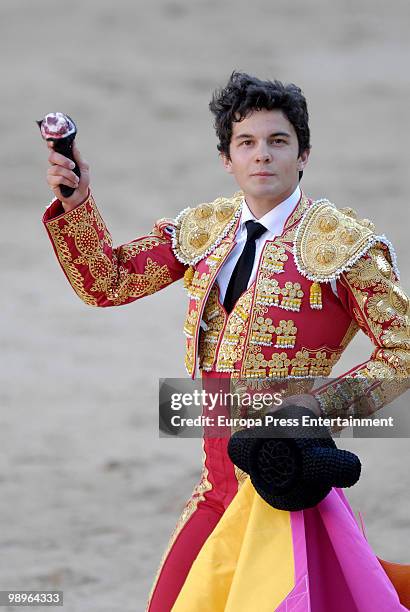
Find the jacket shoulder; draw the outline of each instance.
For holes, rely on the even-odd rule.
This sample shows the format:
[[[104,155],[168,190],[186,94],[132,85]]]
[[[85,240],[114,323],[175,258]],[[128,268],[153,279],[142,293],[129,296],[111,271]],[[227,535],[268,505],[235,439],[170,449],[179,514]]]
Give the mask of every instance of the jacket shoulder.
[[[189,207],[181,211],[175,219],[173,233],[173,251],[178,260],[187,265],[193,266],[213,251],[233,227],[241,211],[243,196],[242,192],[238,192],[231,198],[220,197],[210,203],[203,203],[193,208]]]
[[[312,203],[301,219],[296,233],[294,245],[294,256],[295,262],[301,274],[311,280],[318,282],[328,282],[336,279],[344,272],[348,270],[373,246],[378,243],[388,243],[386,237],[375,235],[373,223],[367,219],[358,219],[356,212],[350,208],[338,208],[326,199],[322,199]]]

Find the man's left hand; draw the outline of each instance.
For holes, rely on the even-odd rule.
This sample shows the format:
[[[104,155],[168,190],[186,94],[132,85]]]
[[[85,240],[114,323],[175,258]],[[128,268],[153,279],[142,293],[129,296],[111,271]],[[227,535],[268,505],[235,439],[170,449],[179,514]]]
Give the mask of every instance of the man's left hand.
[[[322,416],[321,406],[319,402],[313,395],[309,394],[302,394],[298,395],[294,395],[283,398],[283,403],[272,411],[282,408],[289,405],[295,405],[299,406],[304,407],[310,410],[317,416]]]

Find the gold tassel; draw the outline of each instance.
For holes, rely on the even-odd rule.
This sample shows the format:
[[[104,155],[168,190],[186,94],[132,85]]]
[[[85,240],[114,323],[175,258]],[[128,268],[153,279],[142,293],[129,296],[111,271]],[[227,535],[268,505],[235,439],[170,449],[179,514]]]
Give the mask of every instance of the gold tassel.
[[[314,282],[311,284],[310,291],[310,307],[313,309],[322,309],[322,293],[320,284],[318,282]]]
[[[183,279],[184,286],[187,290],[191,286],[194,274],[194,268],[191,266],[189,266],[185,272],[184,275],[184,281]]]

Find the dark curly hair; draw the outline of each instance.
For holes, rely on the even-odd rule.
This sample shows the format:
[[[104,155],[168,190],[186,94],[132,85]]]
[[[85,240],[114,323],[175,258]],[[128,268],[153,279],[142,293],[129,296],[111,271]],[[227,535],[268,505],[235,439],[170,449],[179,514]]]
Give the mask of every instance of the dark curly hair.
[[[239,122],[255,110],[281,110],[293,126],[297,135],[300,155],[306,150],[311,148],[310,141],[310,132],[308,122],[309,118],[306,100],[300,88],[293,84],[284,84],[280,81],[263,81],[245,73],[234,71],[225,87],[214,91],[208,107],[215,117],[214,125],[219,142],[216,148],[230,160],[230,154],[229,150],[232,136],[232,125],[234,121]]]

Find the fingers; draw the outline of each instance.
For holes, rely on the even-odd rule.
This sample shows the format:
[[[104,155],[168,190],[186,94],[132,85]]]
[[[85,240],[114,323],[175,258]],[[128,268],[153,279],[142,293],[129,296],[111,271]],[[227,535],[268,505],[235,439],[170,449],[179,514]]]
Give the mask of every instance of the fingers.
[[[51,165],[57,165],[64,168],[71,169],[75,168],[75,163],[70,159],[55,151],[54,151],[52,142],[47,142],[50,153],[47,159]],[[77,164],[81,171],[88,171],[89,167],[88,163],[82,158],[78,148],[74,140],[72,149],[74,158]]]
[[[66,157],[52,150],[48,157],[48,160],[51,165],[56,165],[63,168],[72,169],[75,167],[75,163],[73,161]]]
[[[68,169],[62,166],[58,165],[52,165],[47,172],[47,181],[52,190],[57,187],[61,184],[66,185],[70,187],[77,188],[79,184],[79,179],[75,173]]]
[[[80,170],[81,177],[79,178],[73,171],[76,164],[70,159],[54,150],[54,146],[52,141],[48,141],[47,144],[49,151],[48,161],[50,165],[47,172],[47,182],[56,197],[62,202],[63,206],[66,211],[71,209],[85,200],[88,196],[90,179],[89,166],[87,162],[82,158],[78,149],[74,141],[72,150],[74,158]],[[60,185],[64,185],[75,190],[71,196],[67,197],[63,197],[60,189]]]
[[[79,168],[83,171],[87,171],[89,170],[89,166],[87,162],[82,158],[79,150],[75,141],[76,140],[74,140],[72,148],[73,154],[73,156]]]

